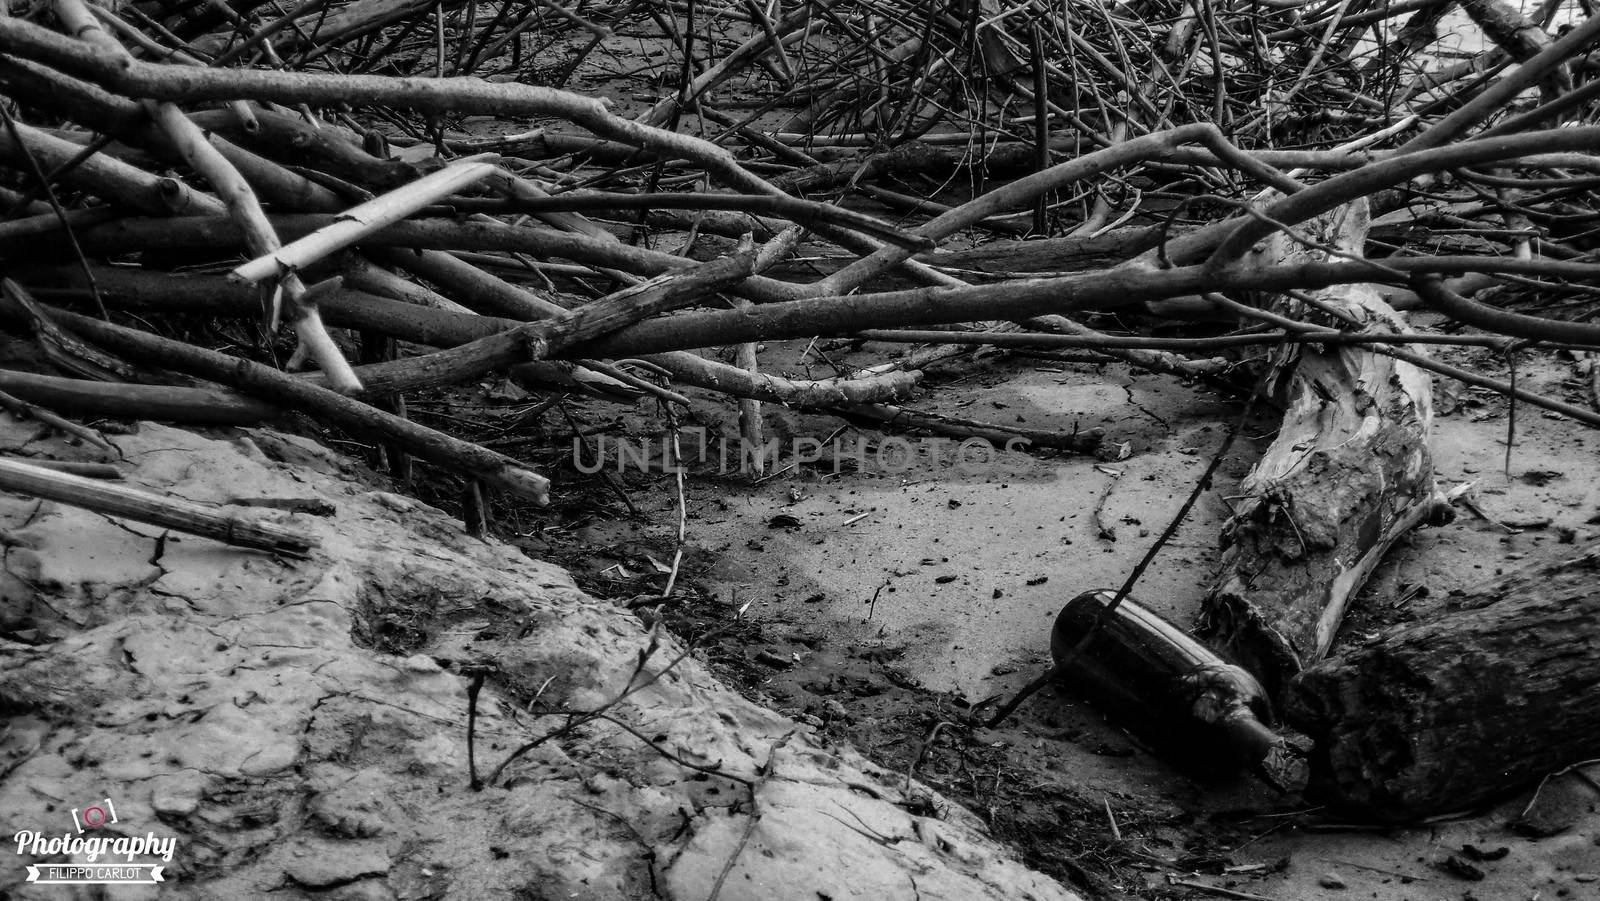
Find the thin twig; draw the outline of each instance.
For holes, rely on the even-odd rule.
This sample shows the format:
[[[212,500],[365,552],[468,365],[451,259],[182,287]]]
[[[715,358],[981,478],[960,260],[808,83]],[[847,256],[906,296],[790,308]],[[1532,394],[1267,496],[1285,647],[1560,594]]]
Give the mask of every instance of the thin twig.
[[[1162,549],[1176,533],[1201,495],[1210,488],[1212,478],[1221,465],[1239,434],[1243,432],[1266,385],[1272,369],[1268,367],[1262,370],[1236,421],[1190,493],[1161,534],[1141,558],[1122,584],[1075,644],[1057,659],[1054,665],[1007,702],[984,724],[986,728],[995,728],[1032,695],[1059,676],[1065,666],[1078,657],[1112,618],[1118,607],[1131,591]]]

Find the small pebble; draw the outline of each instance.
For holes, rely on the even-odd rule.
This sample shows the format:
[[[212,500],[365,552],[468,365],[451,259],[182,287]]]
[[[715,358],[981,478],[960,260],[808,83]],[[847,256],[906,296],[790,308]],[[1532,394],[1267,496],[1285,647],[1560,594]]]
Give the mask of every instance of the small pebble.
[[[1324,888],[1333,889],[1343,889],[1347,887],[1346,882],[1337,873],[1329,872],[1319,877],[1319,885]]]

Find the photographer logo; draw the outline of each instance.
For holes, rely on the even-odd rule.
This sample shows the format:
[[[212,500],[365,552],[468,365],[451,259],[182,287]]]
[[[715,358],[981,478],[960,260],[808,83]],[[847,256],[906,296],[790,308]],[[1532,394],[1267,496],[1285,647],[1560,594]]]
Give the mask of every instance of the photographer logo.
[[[26,863],[27,882],[43,885],[128,884],[156,884],[164,881],[163,871],[174,855],[176,843],[175,837],[158,838],[152,831],[142,835],[126,835],[100,831],[119,822],[113,799],[107,799],[71,809],[72,830],[53,835],[34,830],[18,831],[13,838],[17,855],[32,858],[71,855],[75,862]],[[163,863],[133,863],[136,857],[158,857]]]

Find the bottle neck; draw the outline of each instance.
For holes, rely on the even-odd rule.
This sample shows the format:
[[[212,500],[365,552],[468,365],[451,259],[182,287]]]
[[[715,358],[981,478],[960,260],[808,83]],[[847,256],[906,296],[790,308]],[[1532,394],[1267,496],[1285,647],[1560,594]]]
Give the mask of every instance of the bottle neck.
[[[1269,728],[1247,709],[1239,709],[1218,723],[1231,745],[1244,763],[1281,791],[1295,793],[1303,791],[1309,779],[1309,766],[1307,758],[1307,742],[1297,736],[1284,736]]]

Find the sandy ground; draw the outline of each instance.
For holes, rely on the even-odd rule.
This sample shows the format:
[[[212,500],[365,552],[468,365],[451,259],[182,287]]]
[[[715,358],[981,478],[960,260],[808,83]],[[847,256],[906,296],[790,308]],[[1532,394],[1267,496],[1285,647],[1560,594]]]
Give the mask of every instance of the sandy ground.
[[[1076,901],[1079,896],[1006,855],[971,816],[936,800],[912,810],[899,802],[903,781],[801,725],[730,691],[674,641],[616,604],[578,592],[567,573],[503,543],[470,537],[450,516],[362,477],[350,459],[304,439],[266,430],[193,432],[144,423],[108,432],[115,451],[50,436],[38,423],[0,415],[0,449],[25,458],[111,462],[127,475],[125,487],[211,504],[260,497],[314,501],[291,514],[219,508],[254,521],[260,514],[307,543],[305,556],[272,555],[13,492],[0,493],[0,711],[0,830],[16,854],[0,867],[0,900],[323,898],[332,901],[487,899],[811,901],[819,897]],[[102,889],[103,871],[75,869],[90,863],[144,880]]]
[[[1047,665],[1050,621],[1064,601],[1086,588],[1117,585],[1170,520],[1237,416],[1237,405],[1208,387],[1122,368],[1016,359],[944,368],[932,377],[914,407],[1038,429],[1104,428],[1110,445],[1128,444],[1125,460],[1001,453],[990,468],[921,461],[900,472],[835,470],[828,462],[792,468],[762,482],[704,472],[689,479],[689,581],[703,596],[682,621],[690,629],[744,613],[745,628],[711,653],[759,699],[816,723],[892,768],[909,768],[986,816],[992,829],[1020,845],[1028,862],[1107,897],[1217,897],[1206,885],[1268,898],[1533,899],[1600,897],[1600,792],[1581,777],[1558,778],[1542,793],[1540,816],[1559,809],[1545,838],[1510,828],[1534,796],[1531,788],[1496,807],[1409,829],[1377,829],[1330,819],[1247,778],[1220,784],[1195,783],[1062,690],[1047,690],[997,730],[961,728],[969,705],[1014,691]],[[1473,483],[1468,496],[1492,523],[1463,508],[1454,524],[1416,532],[1380,569],[1346,624],[1345,646],[1392,622],[1425,615],[1452,591],[1600,538],[1600,434],[1523,408],[1506,471],[1507,405],[1494,395],[1440,385],[1433,443],[1442,487]],[[1189,625],[1211,577],[1229,492],[1272,436],[1273,422],[1264,417],[1236,444],[1217,481],[1136,589],[1136,595],[1180,624]],[[589,519],[567,536],[553,530],[535,539],[547,552],[580,540],[591,550],[579,581],[661,580],[649,559],[669,560],[676,495],[668,478],[632,475],[628,481],[649,522]],[[1581,402],[1581,384],[1572,361],[1548,356],[1523,361],[1518,380],[1536,391]],[[777,436],[828,435],[836,422],[768,409]],[[1442,351],[1448,358],[1505,376],[1505,362],[1475,351]],[[800,348],[775,344],[762,355],[769,368],[792,368]]]

